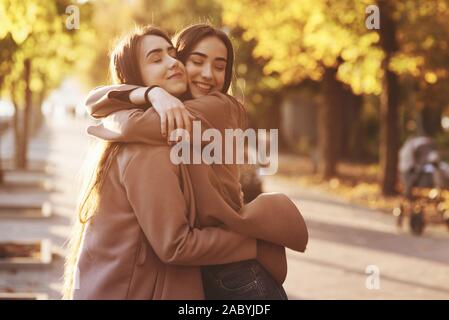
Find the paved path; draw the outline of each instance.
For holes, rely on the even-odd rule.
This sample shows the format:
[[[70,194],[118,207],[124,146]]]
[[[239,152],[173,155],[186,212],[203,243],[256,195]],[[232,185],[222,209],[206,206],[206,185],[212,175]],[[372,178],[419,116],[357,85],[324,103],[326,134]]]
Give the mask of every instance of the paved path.
[[[54,191],[45,195],[39,192],[14,193],[14,200],[24,202],[32,198],[45,199],[53,205],[54,216],[48,219],[0,219],[0,241],[11,240],[18,240],[51,239],[54,261],[50,268],[39,270],[24,270],[20,269],[0,271],[0,292],[21,292],[44,293],[51,299],[60,299],[60,293],[64,258],[63,246],[69,234],[71,221],[75,211],[76,202],[79,183],[79,172],[87,151],[89,139],[85,133],[85,129],[88,123],[86,120],[75,120],[60,118],[49,120],[32,140],[30,144],[29,158],[33,161],[43,161],[47,163],[49,174],[45,177],[53,184]],[[12,155],[13,149],[11,132],[7,132],[2,138],[2,157],[7,158]],[[5,195],[8,191],[3,190],[1,194]]]
[[[445,227],[430,226],[425,231],[424,237],[411,236],[406,229],[402,231],[397,230],[393,216],[380,212],[348,204],[334,197],[317,192],[303,190],[287,180],[275,176],[264,178],[265,191],[277,191],[286,193],[293,199],[305,217],[309,230],[309,244],[305,255],[288,250],[288,260],[289,272],[285,284],[285,288],[291,299],[449,299],[449,233]],[[366,284],[369,276],[379,270],[379,289],[368,289]],[[368,281],[368,287],[375,288],[375,282]]]

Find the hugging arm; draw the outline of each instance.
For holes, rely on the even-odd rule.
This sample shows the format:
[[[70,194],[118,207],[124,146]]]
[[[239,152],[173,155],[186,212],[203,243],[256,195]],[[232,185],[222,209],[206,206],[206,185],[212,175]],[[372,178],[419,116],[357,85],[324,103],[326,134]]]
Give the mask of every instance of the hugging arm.
[[[299,211],[289,198],[281,194],[264,194],[237,212],[227,204],[220,194],[211,192],[203,202],[197,201],[198,210],[216,218],[232,230],[260,239],[285,246],[296,251],[304,252],[308,241],[308,234],[305,222]],[[158,128],[158,116],[152,107],[145,111],[137,109],[119,111],[112,114],[105,121],[105,125],[114,130],[115,138],[125,142],[142,142],[150,144],[165,144],[165,140]],[[201,120],[202,129],[213,128],[220,130],[228,128],[240,128],[244,120],[242,106],[231,97],[220,93],[215,93],[184,102],[186,107],[195,117]],[[100,126],[99,132],[108,132],[104,127]],[[96,112],[100,111],[98,104],[94,102]],[[115,109],[119,103],[114,100],[112,105]],[[265,225],[267,221],[271,221],[271,228]],[[104,98],[97,97],[97,101],[104,101]],[[102,108],[111,108],[105,103]],[[215,187],[211,185],[210,189],[215,191]],[[216,204],[223,203],[222,207]],[[215,195],[216,199],[210,200]],[[279,218],[273,221],[273,217]],[[106,123],[110,120],[110,124]]]
[[[133,90],[140,87],[125,85],[116,85],[96,88],[89,95],[86,102],[86,108],[90,115],[96,118],[103,118],[101,125],[89,127],[88,132],[93,135],[109,141],[132,142],[141,142],[154,145],[159,145],[166,142],[166,138],[161,133],[160,127],[161,119],[158,113],[153,107],[146,110],[127,101],[127,96]],[[233,98],[227,95],[217,92],[195,99],[189,100],[184,103],[185,107],[190,114],[200,121],[202,130],[210,128],[215,128],[223,132],[227,128],[237,128],[242,127],[245,123],[246,116],[242,106]]]
[[[145,152],[138,153],[131,159],[123,175],[123,180],[130,204],[134,210],[139,224],[155,252],[164,263],[178,265],[190,265],[194,266],[222,264],[252,259],[257,259],[272,275],[280,285],[284,282],[287,272],[287,265],[284,247],[259,240],[219,227],[205,227],[200,229],[192,227],[187,218],[188,209],[180,184],[180,166],[173,165],[168,159],[167,146],[162,146],[150,156]],[[155,168],[157,165],[157,170],[142,170],[142,168]],[[160,194],[170,194],[170,197],[160,197]]]
[[[201,229],[191,227],[187,218],[188,210],[184,196],[179,183],[180,175],[179,166],[173,165],[168,158],[167,147],[162,147],[150,154],[141,150],[131,158],[123,174],[123,180],[129,201],[136,215],[138,221],[146,237],[156,253],[164,263],[180,265],[202,265],[221,264],[257,258],[257,240],[217,227],[205,227]],[[166,196],[160,197],[161,194],[170,194],[170,197]],[[158,168],[152,171],[151,168]]]
[[[122,110],[130,109],[138,107],[144,108],[146,106],[137,106],[129,101],[129,96],[132,91],[142,87],[133,85],[122,84],[118,85],[114,85],[102,86],[95,88],[89,92],[85,104],[88,113],[93,117],[99,119],[103,118],[117,111]]]

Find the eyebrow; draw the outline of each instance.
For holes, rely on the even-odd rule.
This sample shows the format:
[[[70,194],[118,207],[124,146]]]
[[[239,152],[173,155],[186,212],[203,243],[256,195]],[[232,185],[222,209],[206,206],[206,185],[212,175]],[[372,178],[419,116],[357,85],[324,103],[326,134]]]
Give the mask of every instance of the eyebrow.
[[[154,53],[158,53],[163,52],[163,49],[162,48],[159,48],[151,50],[146,53],[145,58],[146,58],[152,54]],[[167,51],[170,51],[176,49],[172,46],[169,46],[167,49]]]
[[[208,56],[206,54],[198,52],[193,52],[189,55],[198,55],[204,58],[207,58]],[[214,59],[216,60],[223,61],[223,62],[227,62],[228,61],[224,58],[222,57],[218,57]]]

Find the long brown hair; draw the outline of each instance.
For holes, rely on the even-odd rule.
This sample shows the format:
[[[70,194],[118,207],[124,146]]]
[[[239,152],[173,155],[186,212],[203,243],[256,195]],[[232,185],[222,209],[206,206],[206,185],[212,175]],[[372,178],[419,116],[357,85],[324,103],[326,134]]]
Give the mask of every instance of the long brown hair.
[[[108,142],[102,141],[96,144],[96,148],[89,151],[88,160],[82,174],[84,179],[82,190],[78,203],[77,210],[77,216],[68,245],[69,251],[65,264],[63,292],[63,299],[68,299],[72,298],[73,291],[75,284],[76,267],[85,229],[87,224],[92,218],[96,212],[100,199],[102,187],[111,166],[118,153],[120,152],[122,145],[116,142]],[[162,37],[171,44],[171,40],[165,32],[158,28],[153,26],[146,26],[144,27],[138,27],[124,36],[117,44],[110,55],[110,62],[109,71],[114,83],[119,84],[132,84],[140,86],[146,86],[143,82],[138,62],[138,48],[140,40],[145,36],[150,35],[154,35]]]

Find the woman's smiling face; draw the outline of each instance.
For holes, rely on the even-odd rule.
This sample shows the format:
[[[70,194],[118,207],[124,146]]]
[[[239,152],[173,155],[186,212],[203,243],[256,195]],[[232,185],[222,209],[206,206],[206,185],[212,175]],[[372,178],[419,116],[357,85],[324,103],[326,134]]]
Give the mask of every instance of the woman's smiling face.
[[[138,61],[143,82],[147,86],[157,85],[164,89],[169,93],[175,96],[179,96],[185,92],[187,88],[186,83],[186,73],[184,65],[176,59],[176,51],[174,47],[162,37],[154,35],[147,35],[140,40],[139,47],[139,57]]]
[[[188,79],[188,84],[192,97],[195,98],[206,95],[214,91],[221,91],[224,87],[227,58],[227,49],[223,42],[218,38],[214,36],[210,36],[201,40],[193,49],[186,61],[186,68]]]

